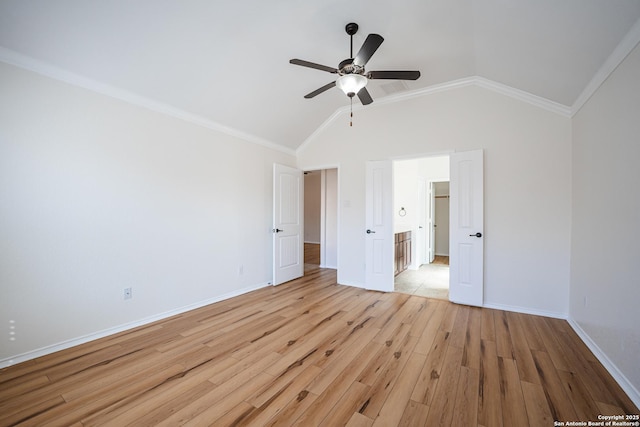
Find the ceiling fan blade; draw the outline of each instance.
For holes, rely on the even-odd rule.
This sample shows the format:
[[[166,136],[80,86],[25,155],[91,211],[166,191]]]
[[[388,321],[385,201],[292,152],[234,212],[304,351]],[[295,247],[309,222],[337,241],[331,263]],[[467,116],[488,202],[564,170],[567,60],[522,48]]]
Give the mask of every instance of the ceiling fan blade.
[[[383,37],[377,34],[369,34],[367,37],[360,50],[355,57],[352,63],[359,66],[364,66],[369,60],[385,39]]]
[[[321,87],[310,93],[304,96],[304,98],[309,99],[314,97],[326,91],[327,90],[332,88],[336,86],[336,82],[335,81]]]
[[[370,79],[386,79],[409,80],[417,80],[420,76],[420,71],[372,71],[367,73],[367,77]]]
[[[336,73],[339,71],[335,68],[334,68],[327,66],[306,61],[298,59],[291,59],[289,62],[292,64],[316,69],[329,72],[332,73]]]
[[[373,100],[366,88],[367,87],[363,87],[357,94],[358,97],[363,105],[367,105],[372,103],[374,101]]]

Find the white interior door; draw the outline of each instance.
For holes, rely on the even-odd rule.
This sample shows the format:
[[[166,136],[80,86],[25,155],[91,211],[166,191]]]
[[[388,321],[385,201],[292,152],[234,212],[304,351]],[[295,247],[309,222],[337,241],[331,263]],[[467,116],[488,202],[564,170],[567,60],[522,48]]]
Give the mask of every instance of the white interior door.
[[[392,161],[368,161],[366,168],[366,228],[363,232],[366,240],[366,261],[365,288],[389,292],[393,291],[394,274],[393,262],[394,258],[392,190]]]
[[[449,293],[451,301],[462,304],[478,306],[483,306],[483,165],[483,154],[482,150],[456,153],[450,156],[450,288]]]
[[[273,201],[273,284],[277,285],[302,276],[304,272],[304,249],[302,236],[303,230],[303,189],[303,175],[301,170],[278,164],[274,164]]]

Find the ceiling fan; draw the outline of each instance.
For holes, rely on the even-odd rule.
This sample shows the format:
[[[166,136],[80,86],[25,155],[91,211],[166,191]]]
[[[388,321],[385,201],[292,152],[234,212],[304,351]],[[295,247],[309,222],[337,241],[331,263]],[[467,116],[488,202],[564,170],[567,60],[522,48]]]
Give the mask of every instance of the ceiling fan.
[[[336,86],[340,89],[352,100],[356,94],[363,105],[367,105],[374,102],[366,88],[367,80],[376,79],[417,80],[420,76],[420,71],[365,71],[365,66],[372,56],[384,41],[383,37],[377,34],[369,34],[356,56],[353,56],[353,35],[357,33],[359,26],[355,23],[348,23],[345,28],[346,33],[350,36],[350,58],[346,59],[339,63],[338,68],[330,67],[298,59],[290,59],[290,63],[340,75],[337,80],[319,88],[303,97],[310,99]]]

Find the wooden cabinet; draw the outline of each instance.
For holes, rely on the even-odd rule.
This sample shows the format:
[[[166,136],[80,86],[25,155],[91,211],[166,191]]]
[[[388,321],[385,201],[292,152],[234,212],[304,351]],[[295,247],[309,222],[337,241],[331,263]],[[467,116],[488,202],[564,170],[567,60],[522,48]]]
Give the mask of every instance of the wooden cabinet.
[[[395,236],[395,268],[394,275],[397,275],[402,272],[406,270],[411,263],[412,258],[411,247],[411,230],[406,232],[396,233]]]

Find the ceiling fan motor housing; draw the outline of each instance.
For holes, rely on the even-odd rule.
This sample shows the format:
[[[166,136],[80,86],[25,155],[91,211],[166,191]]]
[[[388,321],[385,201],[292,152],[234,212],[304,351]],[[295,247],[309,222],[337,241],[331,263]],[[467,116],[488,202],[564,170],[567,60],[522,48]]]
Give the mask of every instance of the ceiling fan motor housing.
[[[353,58],[343,60],[338,67],[338,74],[342,75],[351,74],[364,74],[364,67],[353,64]]]

